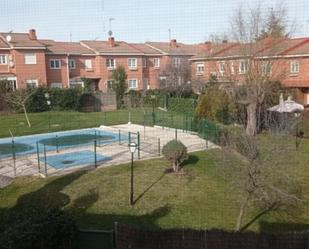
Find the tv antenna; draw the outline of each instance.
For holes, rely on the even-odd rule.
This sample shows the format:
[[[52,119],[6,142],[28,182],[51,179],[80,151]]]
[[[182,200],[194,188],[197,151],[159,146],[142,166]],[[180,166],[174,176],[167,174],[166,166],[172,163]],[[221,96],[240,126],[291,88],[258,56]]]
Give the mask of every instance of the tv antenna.
[[[111,18],[113,17],[109,18],[109,28],[108,35],[111,37],[113,35],[112,28],[112,24],[111,26],[112,22],[113,20],[114,22],[115,18]]]
[[[169,41],[171,41],[171,29],[170,28],[168,29],[169,35]]]
[[[105,26],[105,6],[104,8],[105,4],[104,6],[104,0],[102,0],[101,4],[102,12],[103,26],[103,33],[106,31]]]

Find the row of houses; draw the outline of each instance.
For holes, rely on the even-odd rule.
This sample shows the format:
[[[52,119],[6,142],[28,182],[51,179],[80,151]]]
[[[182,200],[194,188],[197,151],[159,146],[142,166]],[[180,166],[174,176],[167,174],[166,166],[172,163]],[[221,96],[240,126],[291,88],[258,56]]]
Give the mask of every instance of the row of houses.
[[[305,105],[309,103],[309,38],[301,38],[293,39],[283,38],[277,39],[267,38],[253,44],[237,43],[225,41],[219,44],[208,42],[200,44],[187,44],[179,43],[174,39],[168,42],[128,43],[124,41],[116,41],[113,37],[109,37],[107,41],[85,40],[78,42],[60,42],[52,40],[38,39],[35,29],[31,29],[28,33],[0,33],[0,79],[7,79],[10,83],[10,88],[14,89],[44,85],[66,88],[84,84],[83,78],[91,79],[94,88],[106,92],[109,85],[113,83],[111,77],[113,70],[120,65],[124,66],[127,73],[127,81],[129,89],[160,89],[161,80],[165,80],[169,66],[182,70],[181,65],[187,63],[191,72],[190,82],[207,82],[211,76],[215,74],[219,82],[240,82],[244,81],[249,70],[249,59],[253,57],[257,60],[265,62],[261,71],[266,71],[282,82],[285,87],[294,88],[298,90],[298,100]],[[269,59],[273,62],[270,66]]]

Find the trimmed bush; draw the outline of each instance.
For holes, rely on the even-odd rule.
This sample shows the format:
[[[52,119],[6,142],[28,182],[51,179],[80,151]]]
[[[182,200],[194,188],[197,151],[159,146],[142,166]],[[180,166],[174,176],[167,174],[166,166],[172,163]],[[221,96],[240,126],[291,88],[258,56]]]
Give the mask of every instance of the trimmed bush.
[[[174,173],[175,172],[179,172],[180,168],[180,165],[187,159],[188,159],[187,149],[185,145],[181,142],[175,139],[168,142],[168,143],[163,146],[162,152],[164,156],[168,161],[172,163]]]

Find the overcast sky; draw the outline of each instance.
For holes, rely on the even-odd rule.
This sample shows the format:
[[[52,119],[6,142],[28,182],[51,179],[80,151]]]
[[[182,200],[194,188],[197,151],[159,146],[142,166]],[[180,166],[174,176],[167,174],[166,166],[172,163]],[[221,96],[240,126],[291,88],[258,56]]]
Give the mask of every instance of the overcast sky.
[[[1,15],[0,32],[6,32],[12,30],[16,32],[26,32],[31,28],[36,28],[39,38],[45,38],[58,40],[69,41],[71,32],[73,41],[92,39],[106,39],[109,28],[109,18],[115,18],[112,22],[112,29],[116,39],[130,42],[165,41],[169,39],[169,29],[171,29],[171,36],[181,42],[192,43],[202,42],[208,39],[210,34],[226,32],[229,27],[229,21],[234,11],[242,4],[244,8],[257,2],[256,0],[239,1],[235,0],[0,0],[0,11]],[[296,21],[297,29],[295,36],[299,37],[309,35],[309,0],[285,0],[285,5],[288,11],[289,21]],[[262,5],[265,10],[271,8],[272,4],[276,4],[275,0],[262,1]]]

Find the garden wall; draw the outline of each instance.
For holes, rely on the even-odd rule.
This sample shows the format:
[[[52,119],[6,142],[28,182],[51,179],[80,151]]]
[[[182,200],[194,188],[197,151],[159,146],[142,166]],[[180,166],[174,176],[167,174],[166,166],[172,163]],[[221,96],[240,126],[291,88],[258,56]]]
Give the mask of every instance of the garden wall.
[[[309,233],[293,233],[272,235],[270,234],[242,233],[218,231],[177,230],[162,230],[154,231],[137,229],[127,226],[118,226],[118,229],[116,237],[116,248],[119,249],[235,249],[305,249],[309,249]]]

